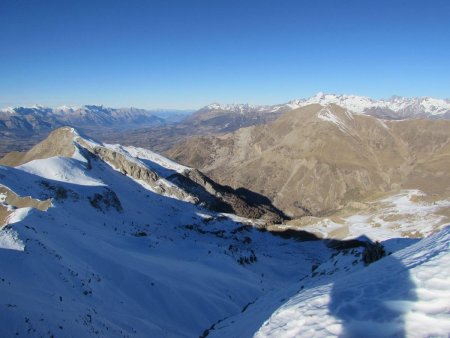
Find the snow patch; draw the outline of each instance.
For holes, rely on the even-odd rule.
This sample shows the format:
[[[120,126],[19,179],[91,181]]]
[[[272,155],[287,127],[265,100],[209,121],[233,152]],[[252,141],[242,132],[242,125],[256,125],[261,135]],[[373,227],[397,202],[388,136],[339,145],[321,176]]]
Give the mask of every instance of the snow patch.
[[[9,210],[13,210],[12,214],[9,215],[6,220],[6,224],[12,224],[20,222],[27,217],[30,212],[33,208],[29,207],[25,207],[23,208],[14,209],[12,208]]]
[[[9,227],[4,227],[6,228],[0,229],[0,249],[7,249],[11,250],[24,251],[25,246],[18,236],[17,232],[13,230],[13,229]]]
[[[443,200],[432,202],[427,202],[422,199],[426,195],[419,190],[402,190],[399,193],[367,204],[367,210],[362,210],[350,216],[339,219],[339,223],[328,218],[319,219],[315,222],[300,228],[303,230],[308,231],[319,235],[323,238],[335,237],[339,233],[337,237],[343,239],[353,239],[364,235],[374,241],[383,241],[391,238],[422,237],[430,235],[444,226],[443,221],[446,218],[438,213],[440,209],[450,207],[450,200]],[[285,226],[287,229],[291,226]]]
[[[349,130],[345,123],[334,114],[331,111],[328,107],[324,107],[326,108],[321,109],[318,114],[317,117],[322,120],[335,124],[341,131],[345,133],[350,134]]]

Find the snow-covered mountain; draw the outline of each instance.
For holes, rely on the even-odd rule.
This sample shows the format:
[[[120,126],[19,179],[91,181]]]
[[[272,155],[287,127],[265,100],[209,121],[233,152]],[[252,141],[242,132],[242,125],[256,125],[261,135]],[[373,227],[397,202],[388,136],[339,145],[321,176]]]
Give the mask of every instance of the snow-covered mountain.
[[[286,107],[283,105],[261,105],[239,104],[227,104],[213,103],[202,108],[202,110],[209,111],[214,110],[218,111],[222,111],[237,112],[243,114],[247,114],[253,112],[276,112],[281,109]]]
[[[366,114],[386,119],[430,118],[450,118],[450,104],[449,100],[439,99],[429,97],[415,98],[410,98],[395,96],[388,99],[375,100],[364,96],[348,95],[327,94],[320,92],[313,96],[308,98],[293,100],[287,103],[275,105],[264,105],[260,106],[256,105],[240,104],[212,104],[207,106],[202,109],[204,111],[222,111],[246,114],[258,112],[273,113],[277,112],[282,113],[312,104],[319,104],[325,106],[331,104],[336,104],[353,112],[362,114]]]
[[[308,99],[294,100],[287,104],[294,109],[311,104],[320,104],[322,105],[335,104],[357,113],[362,113],[388,119],[403,119],[420,117],[425,118],[450,118],[450,102],[446,100],[427,97],[417,98],[407,98],[398,96],[394,96],[388,99],[375,100],[368,97],[352,95],[345,95],[325,94],[320,92]]]
[[[244,127],[271,122],[278,117],[284,112],[291,110],[291,108],[285,105],[268,106],[264,106],[244,104],[223,104],[213,103],[202,108],[195,112],[182,122],[183,125],[190,129],[203,131],[204,134],[213,133],[229,132]]]
[[[450,259],[450,233],[447,227],[426,239],[399,238],[397,231],[379,245],[369,242],[385,238],[388,229],[368,228],[368,236],[349,241],[323,241],[310,234],[295,231],[271,232],[262,227],[262,221],[213,211],[200,184],[190,185],[180,177],[196,180],[193,169],[178,164],[145,149],[103,144],[81,136],[72,128],[63,128],[26,154],[16,158],[17,167],[0,167],[0,225],[6,224],[0,232],[0,336],[197,337],[258,337],[338,336],[344,333],[372,336],[446,336],[450,331],[449,323],[450,277],[448,270]],[[207,181],[203,188],[214,196],[214,185]]]

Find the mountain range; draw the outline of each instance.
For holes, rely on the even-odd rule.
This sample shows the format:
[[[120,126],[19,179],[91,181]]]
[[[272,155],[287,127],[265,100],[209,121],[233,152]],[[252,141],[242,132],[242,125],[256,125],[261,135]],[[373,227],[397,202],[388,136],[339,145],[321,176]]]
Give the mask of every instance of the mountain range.
[[[95,133],[99,139],[108,142],[114,142],[150,148],[160,152],[165,151],[175,144],[195,135],[210,135],[231,132],[239,128],[271,122],[288,111],[312,104],[326,105],[333,103],[341,106],[355,113],[370,115],[387,120],[412,119],[450,119],[450,104],[449,100],[426,97],[420,98],[407,98],[396,96],[386,100],[375,100],[367,97],[352,95],[340,95],[319,93],[309,98],[293,100],[284,104],[270,105],[226,104],[210,104],[196,111],[150,110],[131,108],[111,108],[95,105],[89,105],[78,107],[63,107],[51,108],[37,105],[32,107],[11,107],[0,110],[0,136],[3,141],[0,145],[0,157],[11,150],[25,150],[44,138],[53,128],[69,125],[89,133]]]
[[[110,108],[99,105],[87,105],[79,107],[63,107],[52,108],[36,105],[31,107],[11,107],[0,110],[0,126],[2,131],[6,130],[15,131],[25,131],[38,130],[58,127],[66,125],[71,125],[83,127],[106,127],[123,129],[132,128],[138,126],[143,127],[164,124],[166,120],[173,121],[177,121],[191,111],[171,110],[149,110],[134,108]]]
[[[448,119],[450,106],[448,100],[428,98],[406,98],[394,97],[389,100],[373,100],[369,98],[352,95],[336,95],[319,93],[307,99],[296,100],[283,104],[262,106],[245,104],[220,104],[216,103],[208,105],[189,115],[176,123],[159,126],[122,131],[116,131],[112,134],[107,132],[98,134],[99,138],[107,142],[116,142],[148,148],[163,153],[176,144],[184,141],[193,136],[216,135],[235,131],[240,128],[272,122],[285,113],[294,109],[316,103],[324,105],[332,103],[340,105],[357,114],[371,115],[379,118],[391,120],[408,119]]]
[[[285,112],[312,104],[319,104],[324,105],[335,104],[345,108],[355,113],[371,115],[385,119],[399,119],[422,118],[445,119],[450,118],[450,100],[438,99],[429,97],[415,98],[409,98],[394,96],[389,99],[375,100],[365,96],[326,94],[320,92],[310,98],[293,100],[283,104],[271,105],[225,104],[214,103],[201,108],[194,114],[186,118],[186,122],[198,123],[202,121],[207,121],[211,124],[221,124],[224,131],[231,131],[243,126],[264,123]],[[0,110],[0,130],[37,130],[64,125],[82,126],[107,126],[113,128],[124,129],[161,125],[164,121],[179,122],[193,111],[186,110],[150,110],[134,108],[110,108],[99,105],[88,105],[77,107],[64,106],[53,108],[38,105],[30,107],[8,107]],[[230,121],[224,116],[230,113],[235,114],[234,121],[229,115]]]
[[[26,150],[39,141],[45,138],[53,129],[68,125],[73,126],[90,133],[97,133],[114,134],[117,130],[124,131],[153,126],[161,126],[182,120],[191,111],[165,110],[148,110],[133,108],[110,108],[94,105],[89,105],[78,107],[65,107],[51,108],[37,105],[32,107],[11,107],[0,110],[0,150],[0,156],[14,150]]]
[[[282,114],[287,111],[313,104],[318,104],[322,105],[335,104],[347,109],[355,113],[370,115],[385,119],[400,119],[421,118],[450,119],[450,99],[438,99],[429,97],[413,98],[394,96],[388,99],[375,100],[368,97],[353,95],[347,95],[327,94],[320,92],[315,95],[308,98],[293,100],[283,104],[270,105],[228,104],[221,104],[215,103],[202,108],[198,114],[216,111],[227,112],[244,115],[262,113]]]

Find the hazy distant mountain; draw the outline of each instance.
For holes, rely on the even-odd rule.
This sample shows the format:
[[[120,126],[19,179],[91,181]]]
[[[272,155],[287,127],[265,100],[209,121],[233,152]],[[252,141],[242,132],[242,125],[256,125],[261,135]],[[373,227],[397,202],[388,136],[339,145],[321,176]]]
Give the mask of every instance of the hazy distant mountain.
[[[52,130],[61,126],[70,125],[84,131],[99,134],[116,132],[117,130],[124,131],[140,128],[160,126],[178,122],[186,117],[191,111],[173,110],[148,110],[133,108],[110,108],[94,105],[87,105],[80,107],[69,107],[65,106],[52,108],[37,105],[32,107],[23,107],[7,108],[0,110],[0,137],[2,141],[0,145],[0,156],[10,151],[27,149],[33,144],[42,139]]]
[[[292,109],[286,105],[274,106],[254,106],[246,104],[236,104],[228,105],[212,104],[202,108],[188,117],[182,122],[185,124],[195,128],[201,127],[203,130],[216,133],[233,131],[240,128],[252,125],[263,124],[272,121],[285,112],[286,112]]]
[[[71,125],[77,127],[103,127],[125,129],[140,127],[156,126],[165,124],[167,120],[176,121],[185,116],[184,111],[156,110],[148,110],[133,108],[109,108],[99,105],[87,105],[80,107],[59,107],[54,109],[41,106],[7,108],[0,111],[0,131],[26,131],[47,129],[63,125]]]
[[[240,128],[254,125],[267,123],[272,121],[291,108],[284,106],[277,109],[271,106],[229,105],[211,104],[189,115],[175,123],[169,124],[162,126],[156,126],[122,131],[118,130],[113,133],[102,133],[98,136],[105,142],[116,142],[148,148],[157,151],[162,152],[170,148],[175,144],[193,136],[202,135],[214,135],[227,132],[234,131]]]

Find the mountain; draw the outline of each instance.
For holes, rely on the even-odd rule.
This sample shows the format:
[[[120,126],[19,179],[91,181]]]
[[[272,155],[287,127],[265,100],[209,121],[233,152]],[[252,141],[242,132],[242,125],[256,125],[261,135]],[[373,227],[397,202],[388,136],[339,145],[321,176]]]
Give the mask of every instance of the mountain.
[[[104,133],[100,135],[101,139],[106,142],[118,142],[151,149],[160,152],[164,152],[177,143],[179,143],[193,136],[206,135],[214,135],[236,130],[243,127],[267,123],[273,121],[283,113],[292,109],[287,106],[253,106],[245,104],[243,105],[227,105],[211,104],[187,116],[183,119],[175,123],[169,125],[135,129],[133,130],[117,131],[113,134],[109,133]]]
[[[55,126],[70,125],[82,127],[84,126],[97,127],[114,127],[129,128],[135,125],[143,126],[148,125],[159,125],[164,123],[163,119],[157,116],[157,112],[133,108],[122,108],[118,109],[92,105],[87,105],[80,107],[59,107],[54,109],[41,106],[8,108],[0,111],[0,121],[1,131],[12,131],[17,130],[28,131],[54,128]]]
[[[335,104],[343,107],[355,113],[366,114],[385,119],[409,119],[420,118],[443,119],[450,119],[450,102],[446,100],[427,97],[417,98],[407,98],[398,96],[394,96],[389,99],[375,100],[367,97],[352,95],[345,95],[325,94],[321,92],[307,99],[293,100],[287,104],[293,109],[313,104],[318,104],[322,105]]]
[[[179,121],[188,114],[184,111],[156,110],[148,110],[133,108],[109,108],[101,106],[89,105],[78,107],[69,107],[65,106],[52,108],[37,105],[32,107],[17,107],[0,110],[0,137],[2,141],[0,145],[0,156],[14,150],[27,150],[34,144],[47,136],[50,131],[61,126],[70,125],[86,132],[104,134],[113,134],[118,130],[123,131],[152,126],[161,126]]]
[[[52,109],[40,106],[38,106],[28,108],[22,107],[4,109],[0,111],[0,127],[2,132],[20,132],[22,133],[34,131],[47,130],[54,128],[57,124],[53,116]]]
[[[243,104],[211,104],[201,109],[195,114],[191,116],[191,119],[196,119],[196,115],[200,117],[200,120],[216,119],[220,116],[233,115],[247,115],[249,120],[254,119],[257,123],[247,123],[247,125],[241,125],[241,127],[257,124],[264,114],[268,115],[265,122],[288,111],[313,104],[327,105],[331,104],[335,104],[345,108],[355,113],[370,115],[385,119],[412,119],[417,118],[450,119],[450,104],[449,100],[439,99],[428,97],[414,98],[409,98],[398,96],[393,96],[388,99],[384,99],[376,100],[368,97],[353,95],[349,95],[327,94],[320,92],[315,95],[307,98],[293,100],[283,104],[262,106]]]
[[[11,152],[0,160],[1,165],[15,166],[24,165],[29,162],[58,156],[71,157],[79,157],[79,148],[88,153],[87,158],[93,154],[119,171],[135,179],[143,182],[153,190],[165,195],[173,195],[179,198],[200,203],[215,211],[228,212],[234,213],[240,216],[256,218],[263,218],[271,222],[281,222],[285,216],[280,211],[273,207],[269,201],[261,196],[244,189],[234,190],[228,187],[219,185],[197,170],[179,165],[146,149],[116,145],[106,145],[82,138],[73,128],[63,127],[54,131],[44,140],[27,152]]]
[[[257,106],[245,104],[233,104],[223,105],[215,103],[204,107],[188,117],[183,123],[190,124],[194,127],[210,128],[212,132],[216,133],[233,131],[243,127],[260,124],[263,124],[272,121],[285,112],[291,110],[288,106],[284,105],[266,106]]]
[[[408,238],[382,228],[367,228],[367,235],[344,240],[319,240],[316,236],[300,231],[270,231],[264,222],[214,210],[205,191],[182,179],[200,175],[195,170],[178,164],[148,150],[96,142],[70,128],[60,128],[26,153],[11,155],[7,159],[12,166],[0,168],[0,335],[4,337],[30,335],[35,336],[179,337],[241,337],[262,336],[289,337],[312,333],[317,337],[348,335],[366,336],[378,332],[385,336],[442,336],[449,332],[447,304],[450,299],[448,265],[450,259],[449,228],[434,229],[428,239]],[[203,188],[211,195],[216,195],[206,183]],[[423,224],[416,223],[410,228],[419,230]],[[221,200],[223,193],[219,192],[215,197]]]
[[[242,129],[224,135],[192,138],[172,148],[167,154],[176,161],[200,169],[219,183],[237,187],[244,187],[268,197],[277,207],[293,218],[304,216],[323,216],[341,209],[351,202],[359,202],[381,193],[397,192],[401,189],[419,189],[436,199],[447,198],[450,193],[450,121],[425,119],[397,121],[384,121],[368,115],[354,113],[334,104],[323,106],[314,104],[286,113],[272,123]]]
[[[210,120],[211,123],[228,117],[241,118],[244,122],[239,127],[265,123],[288,111],[313,104],[327,105],[331,104],[335,104],[345,108],[355,113],[370,115],[385,119],[410,119],[415,118],[450,119],[450,104],[449,100],[439,99],[429,97],[415,98],[409,98],[398,96],[393,96],[388,99],[375,100],[368,97],[353,95],[349,95],[327,94],[320,92],[315,95],[308,98],[292,100],[286,103],[274,105],[223,104],[214,103],[204,107],[188,118],[193,121],[205,121]],[[227,131],[232,131],[236,129],[231,125]],[[254,123],[250,122],[254,119]]]

